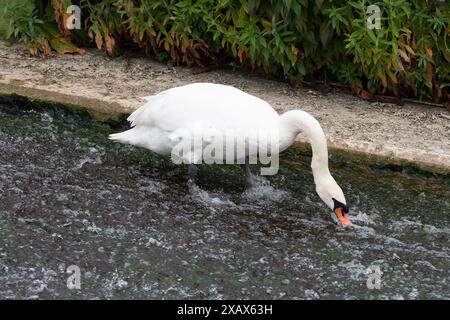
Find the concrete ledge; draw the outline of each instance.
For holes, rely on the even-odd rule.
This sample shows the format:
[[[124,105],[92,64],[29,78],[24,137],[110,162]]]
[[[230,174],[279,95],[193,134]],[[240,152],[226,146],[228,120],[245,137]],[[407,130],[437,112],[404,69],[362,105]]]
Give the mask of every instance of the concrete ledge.
[[[373,143],[361,141],[345,141],[338,138],[328,138],[328,145],[331,153],[336,152],[342,154],[358,155],[373,161],[382,161],[399,165],[412,164],[423,170],[428,171],[436,172],[444,174],[450,173],[450,155],[446,155],[437,153],[428,153],[421,150],[403,149],[392,147],[381,147],[378,145]],[[300,146],[304,146],[308,145],[308,140],[300,136],[296,141]]]
[[[27,97],[33,99],[56,102],[67,105],[81,106],[99,113],[107,115],[112,115],[118,113],[126,112],[123,106],[117,103],[98,100],[94,98],[89,98],[89,97],[65,94],[60,92],[51,91],[29,87],[22,86],[17,84],[3,83],[0,82],[0,94],[15,94]]]
[[[126,59],[120,58],[110,60],[97,51],[89,51],[85,56],[59,55],[50,59],[30,58],[22,46],[6,47],[0,43],[0,94],[16,94],[35,99],[57,102],[70,105],[82,106],[101,114],[108,115],[131,112],[143,103],[138,97],[154,94],[171,87],[193,82],[212,82],[232,85],[266,100],[280,113],[293,109],[302,109],[311,113],[320,121],[327,135],[330,149],[338,152],[353,153],[394,163],[411,163],[426,170],[450,173],[450,115],[446,110],[409,104],[402,106],[366,102],[352,96],[337,92],[324,94],[308,89],[296,90],[286,84],[236,72],[218,71],[196,74],[189,68],[167,66],[145,58],[134,58],[129,64]],[[307,143],[306,138],[301,135],[297,139],[299,144]]]

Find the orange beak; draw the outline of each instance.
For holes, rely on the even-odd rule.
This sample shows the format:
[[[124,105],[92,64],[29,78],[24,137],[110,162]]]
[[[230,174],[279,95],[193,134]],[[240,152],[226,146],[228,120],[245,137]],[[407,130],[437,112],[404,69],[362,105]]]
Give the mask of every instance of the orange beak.
[[[352,225],[348,217],[348,215],[343,212],[343,208],[341,207],[339,207],[335,209],[335,213],[338,219],[340,224],[345,227],[348,227]]]

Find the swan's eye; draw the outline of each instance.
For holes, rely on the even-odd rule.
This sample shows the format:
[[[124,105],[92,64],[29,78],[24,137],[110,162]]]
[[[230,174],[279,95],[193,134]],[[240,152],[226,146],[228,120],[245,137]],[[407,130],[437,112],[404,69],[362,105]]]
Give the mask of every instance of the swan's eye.
[[[347,205],[342,203],[334,198],[332,198],[333,202],[334,202],[334,206],[333,210],[336,210],[338,208],[342,208],[343,213],[347,214],[349,211],[349,209]]]

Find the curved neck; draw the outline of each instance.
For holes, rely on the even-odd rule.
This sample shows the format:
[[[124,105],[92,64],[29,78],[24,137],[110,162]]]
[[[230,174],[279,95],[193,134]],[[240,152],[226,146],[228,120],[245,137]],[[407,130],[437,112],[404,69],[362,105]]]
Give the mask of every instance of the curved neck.
[[[328,154],[326,137],[318,121],[313,116],[306,112],[298,110],[293,110],[285,113],[280,116],[280,150],[283,150],[293,143],[297,135],[301,132],[305,133],[312,147],[312,160],[311,165],[314,177],[316,180],[321,175],[329,175],[328,162]]]

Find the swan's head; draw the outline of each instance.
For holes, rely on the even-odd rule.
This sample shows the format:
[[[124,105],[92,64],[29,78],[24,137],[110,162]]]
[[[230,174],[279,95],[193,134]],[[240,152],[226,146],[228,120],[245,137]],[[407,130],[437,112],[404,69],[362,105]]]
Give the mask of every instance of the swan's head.
[[[349,209],[346,203],[345,197],[342,190],[332,177],[330,176],[331,179],[327,179],[321,183],[316,183],[316,191],[322,200],[333,212],[331,215],[334,221],[345,227],[352,226],[348,216]]]

